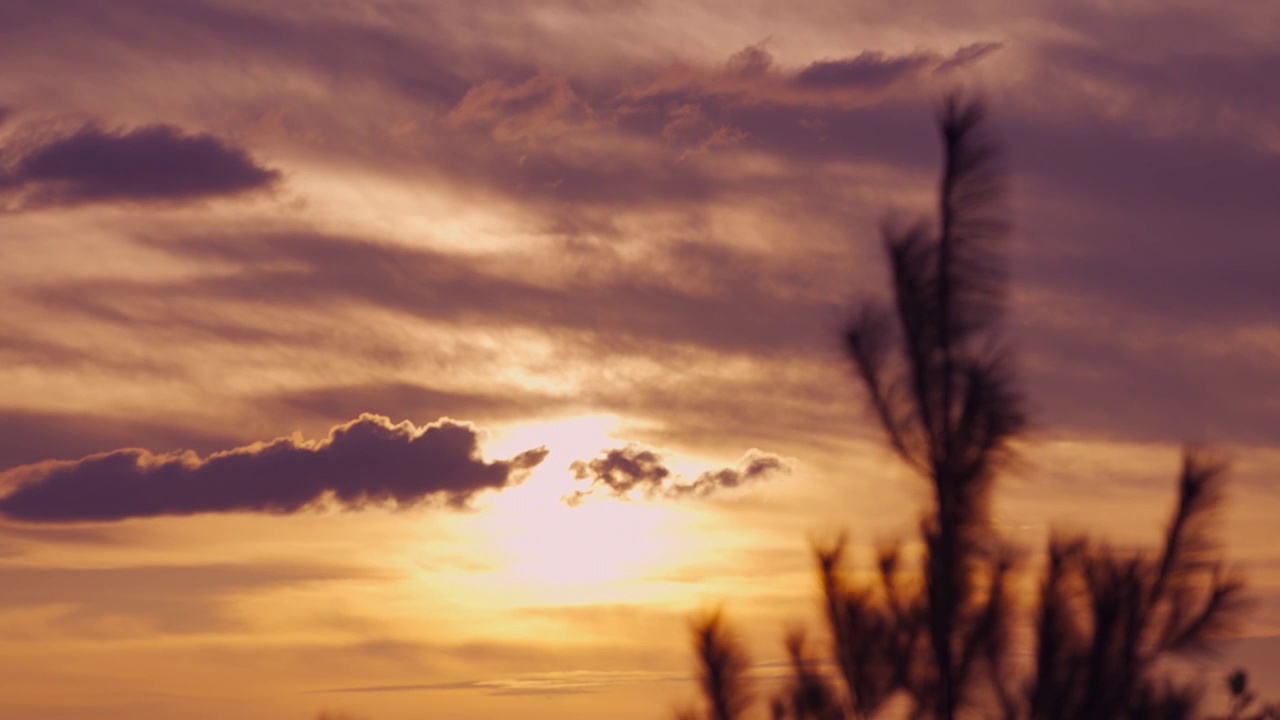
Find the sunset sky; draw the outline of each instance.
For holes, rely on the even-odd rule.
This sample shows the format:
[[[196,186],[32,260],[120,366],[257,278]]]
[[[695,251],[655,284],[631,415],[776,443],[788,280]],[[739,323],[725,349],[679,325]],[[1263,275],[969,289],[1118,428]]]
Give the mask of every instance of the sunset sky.
[[[775,673],[788,627],[819,624],[810,543],[846,528],[859,548],[915,533],[926,489],[884,449],[842,353],[840,331],[855,300],[885,291],[880,223],[932,211],[940,151],[933,118],[940,97],[957,89],[986,96],[1010,169],[1010,332],[1033,417],[1017,463],[998,483],[995,516],[1005,536],[1033,551],[1054,527],[1087,530],[1125,544],[1155,544],[1170,506],[1183,441],[1215,449],[1233,462],[1221,533],[1232,565],[1248,577],[1251,611],[1218,664],[1244,663],[1273,697],[1280,690],[1280,178],[1280,2],[978,0],[973,2],[688,0],[0,0],[0,703],[0,717],[64,720],[309,720],[326,710],[368,718],[658,718],[694,696],[687,618],[720,604],[743,632],[762,679]]]

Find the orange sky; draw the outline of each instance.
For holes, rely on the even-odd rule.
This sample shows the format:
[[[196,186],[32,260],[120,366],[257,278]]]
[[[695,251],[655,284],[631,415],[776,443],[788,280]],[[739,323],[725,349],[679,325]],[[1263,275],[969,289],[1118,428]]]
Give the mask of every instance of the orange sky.
[[[1181,442],[1206,443],[1235,463],[1222,525],[1229,558],[1248,576],[1253,610],[1220,664],[1246,662],[1262,685],[1280,695],[1280,553],[1273,544],[1280,456],[1280,212],[1280,98],[1279,9],[1273,2],[906,2],[604,1],[493,2],[165,0],[5,0],[0,14],[0,576],[0,717],[113,720],[313,718],[325,709],[370,718],[652,718],[693,697],[686,629],[690,614],[723,603],[768,679],[787,627],[817,621],[809,542],[848,527],[858,547],[913,533],[924,490],[880,445],[840,351],[839,329],[853,300],[884,287],[878,230],[881,219],[930,211],[938,156],[931,109],[946,90],[981,89],[1008,150],[1013,226],[1010,328],[1034,421],[1015,469],[997,486],[997,521],[1008,536],[1034,549],[1054,526],[1088,529],[1127,543],[1154,543],[1172,500]]]

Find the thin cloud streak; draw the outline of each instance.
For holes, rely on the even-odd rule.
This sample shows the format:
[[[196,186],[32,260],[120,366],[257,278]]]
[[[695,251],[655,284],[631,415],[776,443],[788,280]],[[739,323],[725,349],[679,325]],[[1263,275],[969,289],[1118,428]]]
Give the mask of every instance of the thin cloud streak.
[[[325,694],[390,693],[447,690],[480,690],[489,695],[543,695],[596,692],[612,686],[627,684],[665,682],[684,682],[690,680],[689,674],[681,672],[569,670],[557,672],[541,673],[488,680],[475,680],[435,683],[361,686],[313,690],[307,694]]]
[[[252,302],[311,309],[357,301],[434,321],[513,325],[590,332],[612,344],[695,343],[730,352],[792,352],[821,343],[823,317],[836,317],[838,302],[794,293],[789,299],[770,294],[768,284],[800,285],[805,279],[801,271],[771,267],[766,256],[682,243],[643,267],[623,262],[609,251],[578,248],[565,255],[586,269],[567,278],[529,276],[531,262],[484,258],[472,259],[445,252],[316,233],[244,237],[208,237],[169,242],[144,241],[148,246],[199,264],[233,263],[240,271],[166,282],[136,283],[125,280],[95,280],[30,289],[32,300],[127,326],[135,322],[126,309],[156,306],[184,323],[197,319],[208,302]],[[154,322],[171,322],[162,315]]]

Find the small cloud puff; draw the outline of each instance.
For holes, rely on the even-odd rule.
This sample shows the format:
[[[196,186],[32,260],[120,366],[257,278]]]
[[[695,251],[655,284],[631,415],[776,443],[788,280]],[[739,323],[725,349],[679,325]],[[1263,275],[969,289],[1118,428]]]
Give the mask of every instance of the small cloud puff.
[[[753,448],[747,451],[734,466],[701,473],[693,482],[684,482],[667,468],[659,454],[634,444],[604,451],[601,455],[588,461],[576,461],[569,467],[578,481],[589,481],[589,489],[577,491],[563,499],[571,506],[579,505],[586,497],[599,491],[613,497],[626,498],[637,492],[647,498],[661,498],[706,497],[720,490],[730,489],[790,474],[794,468],[791,460]]]

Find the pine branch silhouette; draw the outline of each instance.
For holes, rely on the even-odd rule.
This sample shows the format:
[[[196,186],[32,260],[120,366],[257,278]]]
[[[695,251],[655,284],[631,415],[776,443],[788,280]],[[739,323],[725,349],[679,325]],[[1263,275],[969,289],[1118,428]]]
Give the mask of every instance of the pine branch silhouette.
[[[695,620],[691,628],[698,666],[698,682],[706,707],[702,715],[693,710],[686,710],[677,714],[678,720],[696,720],[701,717],[711,720],[740,720],[751,703],[752,694],[746,674],[750,664],[744,646],[729,627],[719,610]]]
[[[825,672],[809,658],[804,635],[794,633],[786,640],[792,678],[770,704],[774,719],[874,719],[903,698],[910,719],[1001,718],[1005,720],[1131,720],[1199,718],[1202,688],[1164,673],[1163,660],[1208,651],[1240,618],[1243,584],[1226,569],[1212,534],[1212,518],[1219,504],[1227,466],[1198,451],[1185,449],[1173,512],[1155,552],[1123,551],[1084,536],[1054,534],[1044,552],[1036,611],[1029,628],[1030,669],[1012,662],[1015,642],[1012,579],[1020,570],[1019,553],[996,534],[988,512],[993,484],[1013,455],[1013,443],[1027,428],[1023,397],[1014,376],[1012,353],[1001,334],[1006,292],[1003,152],[988,129],[982,102],[949,96],[937,115],[944,153],[936,220],[883,228],[893,303],[862,302],[843,338],[871,415],[893,453],[925,482],[932,498],[919,523],[924,556],[918,568],[906,569],[896,545],[880,550],[874,582],[860,585],[848,580],[845,538],[814,549],[834,672]],[[725,649],[719,615],[702,625],[697,644],[709,717],[732,718],[745,707],[744,653]],[[1245,715],[1253,700],[1243,675],[1233,677],[1233,720],[1280,717],[1274,705]]]
[[[926,550],[924,611],[931,655],[928,674],[912,687],[919,701],[930,700],[938,720],[953,720],[979,667],[999,667],[1006,621],[1003,583],[1007,568],[989,528],[989,493],[995,476],[1010,454],[1010,442],[1027,426],[1021,397],[1013,378],[1009,353],[999,333],[1005,294],[1003,253],[1006,225],[1002,219],[1003,172],[1000,149],[986,129],[983,104],[952,97],[943,102],[939,117],[944,159],[936,229],[923,221],[902,230],[886,226],[884,236],[895,298],[892,309],[865,302],[846,333],[846,345],[872,410],[894,451],[931,486],[933,505],[921,521]]]
[[[1157,554],[1125,552],[1081,538],[1051,541],[1046,579],[1041,589],[1037,675],[1029,691],[1031,718],[1050,720],[1084,718],[1195,717],[1200,690],[1160,676],[1157,665],[1162,659],[1206,651],[1231,628],[1242,610],[1242,582],[1226,570],[1210,534],[1210,521],[1220,501],[1225,466],[1189,449],[1183,457],[1178,499]]]

